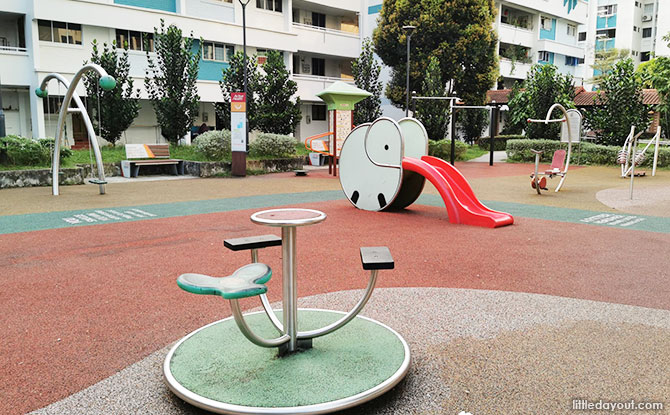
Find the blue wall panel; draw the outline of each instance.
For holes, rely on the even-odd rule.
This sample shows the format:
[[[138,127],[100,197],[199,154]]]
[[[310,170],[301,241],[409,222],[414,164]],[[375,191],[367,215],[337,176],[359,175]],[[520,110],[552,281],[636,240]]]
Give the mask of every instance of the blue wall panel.
[[[165,11],[172,12],[176,12],[176,0],[114,0],[114,3],[117,4],[133,6],[152,9]]]
[[[556,28],[557,24],[556,19],[552,19],[552,29],[550,30],[546,30],[542,28],[540,30],[540,39],[556,40]]]

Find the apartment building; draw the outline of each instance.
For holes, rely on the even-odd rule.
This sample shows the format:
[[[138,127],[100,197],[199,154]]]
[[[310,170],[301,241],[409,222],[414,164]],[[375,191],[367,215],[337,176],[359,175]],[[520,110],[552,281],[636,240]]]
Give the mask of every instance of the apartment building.
[[[243,49],[242,8],[238,0],[3,0],[0,4],[0,81],[8,133],[31,137],[54,136],[59,99],[66,91],[53,80],[49,87],[50,99],[38,99],[33,92],[48,73],[59,72],[69,80],[90,56],[94,38],[99,43],[128,42],[132,77],[140,90],[141,106],[140,114],[121,142],[163,142],[143,81],[147,64],[145,45],[147,39],[149,52],[153,53],[152,34],[162,18],[167,24],[175,24],[186,34],[193,34],[202,53],[197,86],[201,100],[198,118],[194,122],[195,127],[203,123],[220,128],[230,128],[217,123],[214,104],[222,100],[218,82],[232,54]],[[316,94],[338,80],[353,82],[350,62],[360,54],[361,36],[366,21],[359,16],[368,11],[362,0],[251,0],[246,8],[247,36],[247,51],[249,55],[257,54],[261,64],[268,49],[280,50],[298,85],[298,95],[301,99],[303,117],[296,133],[300,138],[327,131],[327,110]],[[78,135],[86,135],[78,114],[69,114],[66,133],[71,144]],[[83,97],[87,94],[82,84],[76,92]]]
[[[580,26],[580,45],[586,50],[586,60],[587,78],[597,74],[591,67],[595,60],[595,55],[597,51],[616,49],[628,50],[636,66],[643,62],[648,61],[657,55],[670,55],[667,42],[661,38],[670,32],[670,2],[662,0],[592,0],[589,5],[587,25]]]
[[[509,88],[517,81],[525,79],[533,64],[552,64],[558,67],[560,72],[574,76],[576,84],[581,84],[583,73],[580,67],[584,62],[585,55],[584,48],[578,43],[578,26],[586,23],[587,18],[588,2],[581,0],[566,1],[562,0],[500,0],[496,2],[498,9],[495,25],[499,37],[498,52],[500,59],[500,77],[504,87]]]

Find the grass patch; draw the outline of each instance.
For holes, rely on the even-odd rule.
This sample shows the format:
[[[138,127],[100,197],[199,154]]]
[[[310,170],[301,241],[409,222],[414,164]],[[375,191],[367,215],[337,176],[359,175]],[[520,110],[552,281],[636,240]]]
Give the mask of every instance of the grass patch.
[[[466,161],[474,159],[490,152],[487,150],[483,149],[477,145],[471,145],[473,146],[469,146],[465,153],[459,158],[459,160],[464,161]]]

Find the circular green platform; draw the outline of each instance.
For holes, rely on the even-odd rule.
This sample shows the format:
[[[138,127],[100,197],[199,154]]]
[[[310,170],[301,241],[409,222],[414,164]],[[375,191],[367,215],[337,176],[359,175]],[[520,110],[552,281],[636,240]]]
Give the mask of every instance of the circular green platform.
[[[313,339],[313,348],[285,357],[277,358],[277,349],[261,348],[251,343],[243,336],[232,318],[225,319],[203,327],[186,336],[171,349],[164,363],[164,374],[168,385],[174,393],[189,403],[214,412],[232,414],[266,413],[271,414],[326,413],[351,407],[375,398],[395,386],[405,375],[409,367],[410,355],[408,346],[399,334],[379,322],[360,316],[336,332]],[[338,320],[344,313],[324,310],[300,309],[298,319],[301,331],[316,329]],[[248,325],[258,334],[267,338],[278,337],[277,333],[263,312],[245,315]]]

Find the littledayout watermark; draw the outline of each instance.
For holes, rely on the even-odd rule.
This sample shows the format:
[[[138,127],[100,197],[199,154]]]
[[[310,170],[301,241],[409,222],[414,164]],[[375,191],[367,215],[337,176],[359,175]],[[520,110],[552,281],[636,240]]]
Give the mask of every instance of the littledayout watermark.
[[[608,411],[612,412],[629,411],[662,411],[664,408],[664,403],[662,402],[637,401],[633,399],[626,401],[609,401],[605,400],[573,399],[571,402],[571,408],[575,411]]]

